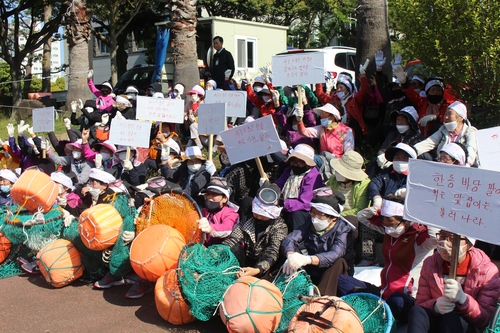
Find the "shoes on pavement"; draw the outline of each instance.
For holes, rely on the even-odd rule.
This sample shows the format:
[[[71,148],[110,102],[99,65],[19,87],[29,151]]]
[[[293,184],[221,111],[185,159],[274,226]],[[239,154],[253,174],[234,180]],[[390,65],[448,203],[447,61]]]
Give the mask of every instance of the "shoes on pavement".
[[[153,290],[152,286],[150,282],[144,279],[138,279],[133,285],[130,290],[126,293],[125,297],[128,298],[134,299],[143,297],[146,293],[152,292]]]
[[[122,278],[124,277],[119,277],[112,275],[109,271],[101,280],[97,281],[94,283],[94,287],[100,289],[107,289],[112,287],[113,286],[117,286],[125,284],[127,282]]]

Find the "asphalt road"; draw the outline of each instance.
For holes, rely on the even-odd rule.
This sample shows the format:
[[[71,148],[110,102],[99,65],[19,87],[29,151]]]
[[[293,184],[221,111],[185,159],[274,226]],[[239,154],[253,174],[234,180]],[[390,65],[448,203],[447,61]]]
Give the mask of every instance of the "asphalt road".
[[[41,275],[22,275],[0,280],[0,333],[28,333],[64,333],[83,332],[88,333],[99,332],[114,333],[143,332],[147,333],[166,332],[200,333],[227,332],[219,317],[215,317],[208,322],[197,321],[183,326],[173,326],[161,318],[155,307],[154,292],[150,293],[139,299],[128,299],[123,296],[131,286],[127,285],[113,287],[106,290],[95,290],[92,286],[77,281],[66,287],[58,289],[50,287]]]

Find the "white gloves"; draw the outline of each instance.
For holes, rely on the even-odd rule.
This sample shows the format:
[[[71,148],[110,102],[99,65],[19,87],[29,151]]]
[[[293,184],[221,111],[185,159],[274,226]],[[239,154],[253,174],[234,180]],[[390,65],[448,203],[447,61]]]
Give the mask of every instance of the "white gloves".
[[[23,121],[22,119],[18,125],[18,135],[20,135],[29,128],[29,124],[25,124],[24,120]]]
[[[135,237],[135,232],[133,231],[124,231],[122,236],[123,242],[124,240],[124,245],[126,245],[130,243]]]
[[[136,186],[136,188],[138,188],[140,190],[144,190],[150,185],[147,183],[143,184],[141,184]]]
[[[57,198],[57,202],[59,206],[64,207],[67,205],[67,200],[65,196],[58,196]]]
[[[375,59],[376,67],[377,71],[383,70],[382,69],[382,68],[386,61],[386,56],[385,58],[382,50],[379,50],[379,51],[375,53]]]
[[[95,156],[94,163],[96,168],[101,169],[102,167],[102,155],[100,154],[96,154]]]
[[[302,122],[304,114],[304,112],[302,108],[296,107],[294,110],[296,118],[298,122]]]
[[[425,126],[426,126],[428,122],[433,121],[437,119],[437,116],[432,114],[431,115],[427,115],[421,118],[419,122],[419,125],[424,127]]]
[[[224,73],[225,77],[225,80],[229,80],[229,79],[231,75],[232,70],[231,69],[227,69]]]
[[[69,118],[64,118],[63,121],[65,125],[65,127],[67,130],[71,129],[71,122]]]
[[[191,114],[188,116],[189,121],[192,123],[194,123],[196,120],[195,116]]]
[[[385,153],[383,153],[377,156],[377,165],[382,169],[384,169],[388,167],[384,165],[388,162],[385,156]]]
[[[76,101],[72,101],[70,105],[71,105],[71,109],[73,113],[76,113],[78,109],[78,102]]]
[[[406,81],[406,73],[402,67],[400,66],[402,65],[394,65],[393,63],[393,73],[400,82],[402,84],[404,84]]]
[[[45,152],[49,152],[51,149],[51,147],[47,140],[42,140],[44,141],[41,141],[40,145],[41,149],[47,151]]]
[[[380,209],[382,205],[382,197],[381,197],[377,195],[377,196],[374,197],[372,201],[372,206],[377,207],[375,208]]]
[[[117,111],[115,117],[118,119],[125,119],[120,111]]]
[[[170,147],[167,143],[163,143],[162,145],[161,143],[161,160],[164,161],[168,160],[170,156]]]
[[[445,314],[453,311],[455,307],[455,303],[448,300],[446,297],[442,296],[437,299],[435,304],[434,307],[434,311],[440,314]]]
[[[64,225],[65,227],[69,227],[71,224],[76,218],[76,217],[68,213],[64,218]]]
[[[133,169],[133,165],[131,161],[129,160],[125,160],[123,163],[123,168],[125,171],[129,171]]]
[[[295,252],[288,255],[286,260],[283,266],[283,272],[288,275],[292,275],[293,274],[300,268],[307,265],[312,264],[312,258],[309,256],[301,254],[297,252]]]
[[[276,90],[271,90],[272,99],[275,107],[279,107],[280,105],[280,93]]]
[[[93,69],[90,69],[87,76],[88,79],[92,79],[93,75]]]
[[[330,92],[333,88],[334,90],[335,83],[333,78],[329,78],[325,80],[326,84],[326,87],[328,92]]]
[[[254,81],[254,80],[248,70],[249,69],[245,69],[244,73],[245,75],[246,80],[248,85],[253,85]]]
[[[362,75],[366,75],[366,70],[368,66],[370,61],[368,60],[370,59],[366,59],[365,63],[362,65],[360,65],[359,70],[359,74]]]
[[[36,136],[35,135],[35,133],[33,131],[33,127],[28,127],[28,134],[32,137]]]
[[[198,220],[198,227],[202,232],[207,233],[211,233],[212,229],[208,220],[204,217]]]
[[[214,161],[209,161],[208,159],[205,163],[205,170],[210,173],[211,177],[212,176],[215,174],[216,170],[216,168],[213,162]]]
[[[14,130],[15,132],[14,125],[10,123],[6,126],[9,137],[14,137]]]
[[[265,65],[267,66],[260,67],[259,69],[262,73],[265,78],[269,79],[271,75],[272,72],[271,67],[271,63],[269,62]]]
[[[454,302],[455,302],[461,305],[465,303],[467,299],[467,295],[464,293],[460,284],[460,283],[453,279],[448,278],[443,281],[445,282],[444,289],[444,297],[446,297],[449,301]]]
[[[397,190],[396,191],[394,194],[395,196],[405,198],[407,190],[406,188],[401,188]]]
[[[401,65],[402,61],[402,57],[401,54],[396,54],[394,61],[392,64],[393,66],[400,65]]]
[[[108,122],[109,120],[109,114],[105,113],[103,114],[102,114],[101,118],[101,122],[104,127]]]
[[[263,177],[262,176],[259,180],[259,187],[262,187],[264,184],[269,182],[269,180],[267,178]]]
[[[234,88],[240,89],[242,81],[242,73],[241,71],[237,71],[233,76],[232,78],[234,81],[236,85],[236,87]]]

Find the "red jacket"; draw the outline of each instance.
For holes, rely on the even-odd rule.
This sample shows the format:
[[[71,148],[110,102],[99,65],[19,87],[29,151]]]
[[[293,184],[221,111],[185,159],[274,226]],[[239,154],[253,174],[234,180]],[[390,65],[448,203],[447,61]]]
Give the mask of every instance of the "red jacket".
[[[366,76],[360,78],[361,84],[359,92],[354,94],[350,97],[345,105],[345,108],[350,116],[356,120],[357,120],[364,134],[368,134],[368,130],[364,121],[363,114],[363,110],[367,103],[370,90],[370,84]],[[321,84],[316,84],[315,89],[315,93],[318,99],[321,104],[331,103],[333,102],[342,105],[341,100],[335,95],[337,94],[330,95],[324,92]]]
[[[276,111],[274,103],[271,95],[271,99],[267,105],[264,102],[254,91],[252,85],[246,85],[248,99],[259,109],[261,114],[260,116],[263,117],[270,115],[273,115],[273,118],[276,125],[277,122],[276,118],[275,120],[274,118],[274,114]],[[270,85],[268,85],[270,92],[275,89]]]
[[[467,301],[462,305],[457,305],[456,310],[460,311],[464,318],[475,326],[477,332],[482,332],[494,315],[497,305],[497,301],[500,296],[500,280],[498,268],[489,258],[484,252],[473,247],[469,252],[470,257],[470,261],[463,290],[467,295]],[[421,271],[421,275],[419,283],[419,289],[416,298],[416,304],[427,308],[433,311],[436,299],[444,295],[443,260],[440,254],[437,252],[425,260]]]

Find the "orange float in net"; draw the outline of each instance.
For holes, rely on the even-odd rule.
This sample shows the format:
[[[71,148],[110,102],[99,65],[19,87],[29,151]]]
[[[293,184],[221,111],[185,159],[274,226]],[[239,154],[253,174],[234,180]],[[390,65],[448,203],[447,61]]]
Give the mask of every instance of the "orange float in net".
[[[16,183],[11,188],[10,193],[13,200],[22,207],[32,212],[37,211],[40,207],[45,214],[51,209],[57,197],[59,189],[58,185],[46,174],[35,169],[30,169],[23,172]]]
[[[183,325],[195,321],[196,319],[191,313],[189,307],[182,296],[178,282],[177,270],[173,269],[168,271],[157,280],[155,287],[155,301],[157,310],[162,318],[174,325]]]
[[[71,242],[64,239],[57,239],[40,250],[37,255],[39,269],[49,284],[54,287],[58,288],[63,287],[82,276],[84,267],[81,261],[81,255],[80,253]]]
[[[179,193],[172,192],[159,195],[145,203],[136,220],[136,233],[138,234],[148,227],[154,225],[168,225],[178,230],[183,236],[187,243],[192,242],[200,242],[202,233],[198,228],[197,220],[201,218],[197,211],[195,202],[191,199]]]
[[[106,249],[114,245],[120,234],[123,222],[122,218],[118,211],[110,204],[99,204],[90,208],[89,208],[82,212],[78,220],[78,227],[81,239],[85,246],[91,250],[98,251]]]
[[[314,298],[312,300],[300,307],[296,314],[292,319],[288,327],[288,332],[302,333],[339,332],[364,333],[363,326],[355,310],[350,305],[340,298],[333,296],[322,296],[324,297]]]
[[[130,259],[133,270],[142,278],[154,282],[168,270],[176,268],[179,259],[179,255],[184,245],[186,244],[183,235],[177,230],[169,226],[163,225],[153,225],[140,233],[133,241],[130,250]]]
[[[2,233],[0,231],[0,264],[4,262],[7,257],[9,256],[11,248],[11,243],[9,239]]]

